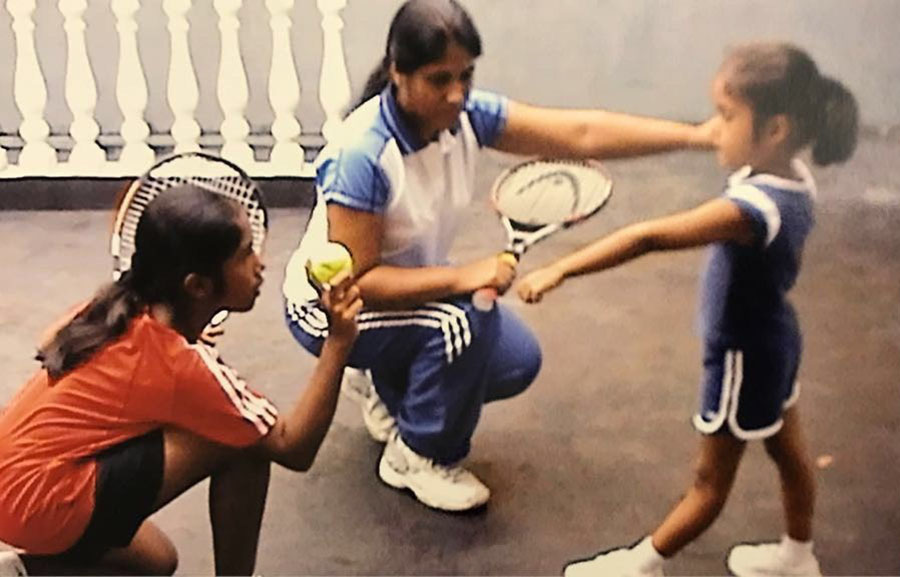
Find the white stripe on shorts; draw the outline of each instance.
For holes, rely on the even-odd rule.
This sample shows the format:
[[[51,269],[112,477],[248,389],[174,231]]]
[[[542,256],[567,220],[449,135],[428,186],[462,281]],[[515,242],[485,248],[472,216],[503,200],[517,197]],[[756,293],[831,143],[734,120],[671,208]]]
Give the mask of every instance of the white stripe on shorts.
[[[709,421],[705,420],[702,414],[695,414],[693,420],[694,427],[702,433],[709,434],[713,433],[719,429],[725,421],[728,411],[729,401],[734,380],[735,370],[735,359],[736,355],[734,350],[728,350],[725,352],[724,369],[719,402],[715,416]],[[736,352],[740,355],[740,351]]]

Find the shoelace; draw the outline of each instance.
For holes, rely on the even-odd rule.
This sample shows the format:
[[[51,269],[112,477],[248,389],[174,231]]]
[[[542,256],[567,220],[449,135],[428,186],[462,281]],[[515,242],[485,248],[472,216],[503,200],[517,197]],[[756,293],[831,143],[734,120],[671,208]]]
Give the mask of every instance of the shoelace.
[[[465,471],[460,467],[456,466],[450,467],[437,464],[430,460],[429,465],[438,471],[441,477],[457,481],[464,475]]]
[[[465,475],[465,471],[462,467],[456,466],[447,466],[436,463],[433,459],[426,458],[419,455],[404,445],[407,455],[407,459],[413,459],[421,462],[426,467],[437,472],[440,477],[454,481],[458,480]]]

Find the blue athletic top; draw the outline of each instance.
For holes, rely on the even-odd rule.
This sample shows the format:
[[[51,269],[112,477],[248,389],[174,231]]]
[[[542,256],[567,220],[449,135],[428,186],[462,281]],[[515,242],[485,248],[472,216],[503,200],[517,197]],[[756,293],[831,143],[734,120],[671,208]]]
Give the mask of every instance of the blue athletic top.
[[[432,142],[423,142],[407,123],[399,110],[391,89],[387,87],[383,92],[362,104],[344,122],[338,136],[323,149],[317,160],[317,202],[305,234],[287,266],[283,291],[288,300],[297,304],[318,298],[306,278],[303,266],[309,255],[314,254],[328,239],[326,205],[333,203],[356,210],[381,214],[384,218],[381,263],[393,266],[414,267],[445,265],[460,222],[473,197],[476,154],[481,147],[493,145],[505,126],[507,118],[507,99],[485,91],[471,90],[454,127],[443,131]]]
[[[792,165],[800,180],[791,180],[768,174],[754,174],[750,167],[745,167],[730,176],[724,196],[737,204],[743,214],[751,220],[756,240],[752,246],[742,246],[732,242],[714,244],[711,248],[704,278],[701,305],[701,321],[702,333],[707,342],[731,346],[773,338],[785,333],[799,331],[795,313],[787,298],[787,293],[794,285],[799,272],[804,243],[814,223],[815,184],[807,167],[796,159]]]

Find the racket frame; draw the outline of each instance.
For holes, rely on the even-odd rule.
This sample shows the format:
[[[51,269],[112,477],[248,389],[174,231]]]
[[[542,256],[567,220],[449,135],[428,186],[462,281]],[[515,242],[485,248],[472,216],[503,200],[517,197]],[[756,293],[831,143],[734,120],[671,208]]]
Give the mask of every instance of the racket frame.
[[[143,183],[152,178],[151,173],[158,170],[166,164],[187,157],[194,156],[202,158],[211,163],[221,164],[232,170],[235,174],[253,185],[257,205],[262,215],[261,224],[260,248],[268,233],[268,214],[260,187],[249,176],[245,171],[232,162],[220,157],[202,152],[193,151],[189,152],[172,154],[156,162],[148,169],[134,180],[123,195],[116,208],[116,213],[110,239],[110,253],[113,258],[113,280],[118,280],[128,269],[122,267],[122,233],[126,217],[130,212],[129,207],[140,189]],[[228,317],[228,310],[221,310],[214,315],[210,322],[209,327],[216,327],[222,324]],[[249,210],[242,202],[238,201],[249,215],[252,224],[254,219]],[[156,179],[173,178],[163,176]],[[221,194],[212,189],[215,194]]]
[[[540,158],[521,162],[504,170],[495,180],[491,188],[490,197],[493,208],[500,218],[507,235],[507,246],[505,251],[513,255],[518,259],[533,245],[558,231],[588,219],[606,205],[612,195],[613,181],[608,171],[599,161],[591,159],[579,160],[564,160]],[[585,166],[600,173],[605,178],[606,189],[602,200],[588,212],[572,215],[563,221],[537,225],[518,222],[505,215],[499,208],[498,198],[501,187],[506,179],[512,174],[526,166],[537,163],[547,163],[562,166],[575,164]]]
[[[491,205],[499,217],[507,235],[507,244],[504,253],[513,256],[518,263],[527,250],[533,245],[559,231],[584,221],[596,214],[607,204],[612,195],[613,181],[608,171],[599,161],[591,159],[579,160],[566,160],[539,158],[518,163],[506,169],[495,179],[490,192]],[[528,165],[535,163],[548,163],[563,166],[567,164],[574,164],[586,166],[600,173],[605,178],[606,186],[602,200],[588,212],[573,215],[562,221],[543,224],[529,224],[516,221],[504,214],[499,207],[498,197],[502,184],[510,175]],[[498,294],[494,287],[484,287],[473,293],[472,301],[479,310],[490,310]]]

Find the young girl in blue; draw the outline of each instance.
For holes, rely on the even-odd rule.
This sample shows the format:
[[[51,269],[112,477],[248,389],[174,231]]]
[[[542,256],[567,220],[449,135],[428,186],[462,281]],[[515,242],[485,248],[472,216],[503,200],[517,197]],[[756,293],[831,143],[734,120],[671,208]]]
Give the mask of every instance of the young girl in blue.
[[[717,110],[716,144],[721,165],[738,170],[729,179],[724,195],[686,212],[626,227],[524,278],[517,289],[522,300],[533,303],[568,277],[609,269],[647,253],[712,245],[702,293],[704,375],[699,410],[692,422],[703,435],[695,478],[685,495],[655,531],[633,547],[617,549],[566,566],[565,575],[662,575],[663,560],[675,554],[712,524],[726,502],[747,440],[762,439],[780,474],[787,528],[780,543],[734,546],[727,559],[728,567],[736,575],[820,575],[818,562],[812,551],[812,521],[815,485],[795,406],[799,390],[795,380],[801,356],[801,336],[795,313],[786,296],[797,279],[804,243],[814,223],[815,183],[797,154],[811,142],[814,162],[822,166],[847,159],[856,147],[857,109],[853,96],[837,81],[821,75],[811,58],[799,48],[783,44],[752,44],[738,48],[728,56],[714,80],[712,93]]]

